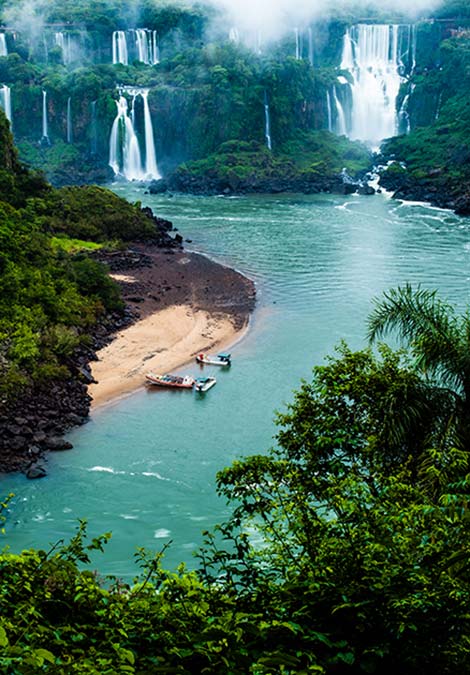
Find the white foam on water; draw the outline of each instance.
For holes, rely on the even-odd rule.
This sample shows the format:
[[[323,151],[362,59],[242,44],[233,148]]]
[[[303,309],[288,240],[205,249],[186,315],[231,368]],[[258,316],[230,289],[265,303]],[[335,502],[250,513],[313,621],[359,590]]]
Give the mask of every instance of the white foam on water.
[[[160,528],[162,529],[157,529],[154,534],[154,538],[159,539],[163,538],[167,538],[171,535],[170,531],[164,528]]]

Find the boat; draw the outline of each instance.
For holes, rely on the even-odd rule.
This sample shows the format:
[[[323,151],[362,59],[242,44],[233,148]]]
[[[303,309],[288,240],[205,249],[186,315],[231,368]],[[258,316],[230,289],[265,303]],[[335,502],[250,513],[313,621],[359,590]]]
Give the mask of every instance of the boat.
[[[160,386],[187,389],[192,389],[195,383],[194,377],[188,376],[180,376],[168,374],[161,375],[149,373],[145,376],[148,384]]]
[[[198,363],[211,365],[224,366],[231,366],[231,354],[227,353],[220,353],[216,355],[212,355],[200,352],[196,357],[196,360]]]
[[[216,377],[199,377],[201,378],[196,378],[194,386],[195,390],[202,393],[206,392],[216,384]]]

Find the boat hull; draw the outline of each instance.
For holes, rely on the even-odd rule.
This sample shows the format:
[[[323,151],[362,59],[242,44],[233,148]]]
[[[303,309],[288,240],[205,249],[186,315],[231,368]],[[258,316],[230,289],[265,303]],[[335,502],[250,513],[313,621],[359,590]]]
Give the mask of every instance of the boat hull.
[[[146,374],[146,382],[151,385],[169,388],[184,389],[192,389],[196,380],[187,376],[185,377],[166,375],[162,376],[150,374]]]

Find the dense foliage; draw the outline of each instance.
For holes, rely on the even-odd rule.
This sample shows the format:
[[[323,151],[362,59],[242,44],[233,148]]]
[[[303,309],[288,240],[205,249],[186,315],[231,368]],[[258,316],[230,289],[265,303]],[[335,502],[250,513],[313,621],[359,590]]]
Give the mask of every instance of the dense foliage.
[[[440,51],[441,65],[437,68],[415,74],[410,84],[413,88],[408,107],[412,128],[412,133],[391,139],[385,143],[383,150],[387,158],[392,158],[407,165],[393,164],[386,173],[386,178],[395,189],[417,186],[454,196],[470,193],[470,144],[468,132],[470,120],[470,107],[466,82],[470,73],[470,38],[466,30],[456,36],[442,43]]]
[[[0,557],[0,664],[7,675],[49,672],[59,675],[121,673],[216,673],[228,675],[407,673],[437,672],[452,675],[470,667],[468,604],[470,600],[469,553],[469,454],[450,412],[452,397],[463,393],[452,375],[452,358],[423,377],[415,360],[382,345],[377,356],[369,349],[353,353],[344,343],[325,365],[314,368],[313,382],[304,382],[288,409],[278,416],[277,446],[264,455],[246,457],[218,474],[218,490],[234,505],[230,520],[206,536],[197,571],[164,572],[161,553],[136,552],[141,573],[131,585],[116,579],[101,580],[89,570],[89,552],[102,548],[109,535],[87,542],[83,522],[69,545],[57,544],[48,552],[31,550],[18,555],[5,552]],[[430,293],[400,288],[381,300],[370,320],[371,336],[395,324],[411,337],[413,353],[435,354],[442,338],[425,319],[432,308],[463,336],[465,317],[453,319],[452,310]],[[404,330],[424,311],[420,335],[413,337]],[[417,312],[406,316],[396,308],[405,297]]]
[[[363,175],[370,166],[371,158],[369,151],[359,142],[353,143],[345,137],[339,137],[323,129],[322,132],[298,133],[296,137],[281,145],[279,151],[274,154],[265,146],[256,142],[230,141],[223,143],[215,154],[201,160],[185,163],[179,166],[172,178],[172,183],[180,189],[184,188],[196,192],[200,188],[206,192],[212,184],[217,192],[221,192],[225,189],[232,191],[262,192],[283,191],[308,191],[315,192],[330,189],[332,177],[339,176],[344,168],[350,176]]]
[[[42,176],[29,172],[18,160],[6,119],[2,112],[0,119],[0,282],[0,393],[16,396],[24,385],[67,375],[67,362],[79,344],[88,340],[87,335],[102,312],[123,308],[118,289],[108,276],[104,267],[82,254],[68,255],[66,246],[56,244],[70,238],[106,242],[124,241],[153,237],[155,230],[154,222],[137,207],[133,206],[106,190],[94,187],[51,189]]]

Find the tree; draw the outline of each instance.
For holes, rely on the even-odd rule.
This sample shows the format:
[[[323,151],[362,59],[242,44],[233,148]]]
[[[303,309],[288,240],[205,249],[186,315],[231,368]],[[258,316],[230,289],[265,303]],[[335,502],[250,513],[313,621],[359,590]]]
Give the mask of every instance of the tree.
[[[414,357],[416,368],[436,388],[440,388],[442,395],[447,397],[449,406],[457,421],[457,428],[461,445],[470,450],[470,314],[468,309],[462,316],[456,315],[455,310],[450,304],[439,299],[436,292],[419,287],[415,289],[408,284],[384,294],[384,298],[376,301],[376,306],[369,318],[369,338],[372,342],[391,332],[395,331],[410,349]]]

